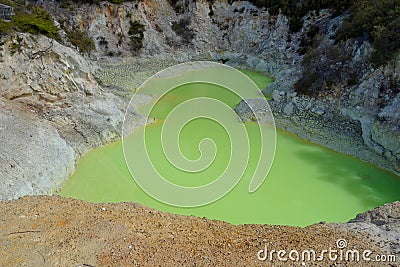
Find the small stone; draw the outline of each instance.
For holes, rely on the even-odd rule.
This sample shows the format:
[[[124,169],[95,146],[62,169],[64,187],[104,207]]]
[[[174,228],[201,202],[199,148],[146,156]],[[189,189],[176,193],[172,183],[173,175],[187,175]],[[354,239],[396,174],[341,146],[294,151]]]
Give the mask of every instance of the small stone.
[[[273,101],[277,102],[281,102],[283,97],[281,94],[282,93],[277,90],[274,90],[272,93],[272,97]]]
[[[288,103],[290,100],[291,102],[293,98],[297,97],[297,93],[295,92],[291,92],[293,93],[287,93],[287,99]]]
[[[102,211],[106,211],[106,207],[105,209],[103,206]]]
[[[289,116],[293,114],[294,110],[294,104],[292,103],[288,103],[284,108],[283,112],[287,115]]]
[[[310,111],[313,113],[318,116],[323,116],[321,115],[325,114],[325,111],[321,109],[317,108],[314,108]]]

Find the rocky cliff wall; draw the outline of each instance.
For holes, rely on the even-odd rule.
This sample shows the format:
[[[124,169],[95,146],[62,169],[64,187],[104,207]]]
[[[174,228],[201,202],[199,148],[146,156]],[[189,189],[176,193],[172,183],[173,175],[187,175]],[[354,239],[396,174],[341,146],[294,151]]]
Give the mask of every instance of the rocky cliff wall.
[[[113,93],[106,87],[101,88],[92,74],[93,66],[75,50],[64,46],[55,41],[43,36],[33,36],[29,34],[18,34],[4,40],[3,49],[3,60],[0,64],[0,101],[1,105],[0,120],[0,133],[1,139],[0,156],[0,176],[4,181],[0,187],[0,199],[16,198],[28,194],[46,194],[53,193],[72,174],[77,158],[90,149],[103,145],[120,137],[123,117],[126,107],[126,99]]]
[[[296,40],[290,41],[288,21],[284,16],[270,16],[268,12],[258,8],[247,2],[235,2],[231,5],[221,1],[215,1],[212,5],[207,1],[190,1],[184,13],[176,13],[167,0],[147,0],[138,2],[128,2],[118,5],[103,2],[98,5],[83,5],[72,10],[58,9],[53,13],[58,17],[64,26],[87,32],[89,36],[95,41],[96,50],[92,55],[101,56],[141,56],[141,55],[158,57],[164,54],[174,54],[179,58],[190,58],[198,54],[214,55],[216,57],[220,54],[227,57],[226,59],[235,58],[241,55],[251,55],[264,60],[271,64],[268,70],[275,72],[282,69],[282,65],[288,62],[292,63],[300,58],[294,53],[297,45]],[[129,29],[131,21],[137,21],[145,26],[143,42],[143,48],[138,51],[132,51]],[[180,25],[174,25],[183,19],[187,22]],[[190,32],[190,36],[184,36],[184,32]]]
[[[389,80],[399,76],[399,61],[374,69],[365,62],[372,50],[371,45],[366,41],[359,42],[349,41],[344,45],[340,46],[335,43],[335,34],[346,15],[335,17],[326,9],[317,14],[311,13],[304,18],[303,28],[297,33],[290,33],[288,19],[283,15],[271,16],[266,10],[258,8],[247,2],[235,2],[231,5],[223,1],[216,1],[212,4],[207,1],[189,1],[182,12],[176,12],[166,0],[154,1],[148,0],[117,5],[107,3],[83,6],[71,13],[64,10],[60,14],[69,20],[68,24],[84,31],[95,41],[96,49],[92,56],[101,57],[109,55],[133,56],[137,58],[150,57],[162,61],[168,59],[170,63],[198,59],[205,59],[221,61],[232,66],[256,70],[275,76],[276,81],[264,90],[265,95],[272,96],[271,105],[277,118],[278,125],[301,136],[344,153],[350,154],[379,165],[396,173],[400,172],[400,133],[399,104],[400,94],[390,89]],[[304,74],[302,60],[308,43],[313,42],[309,32],[316,27],[321,40],[317,49],[321,54],[320,61],[313,64],[317,68],[321,67],[328,73],[337,74],[337,84],[326,93],[317,97],[296,94],[293,86]],[[131,51],[129,29],[130,21],[138,21],[145,26],[143,48],[137,51]],[[336,49],[344,50],[348,59],[342,67],[328,55]],[[350,86],[344,82],[352,72],[358,76]],[[180,25],[182,31],[190,34],[184,35],[173,26],[183,19],[188,23]],[[325,85],[321,84],[321,91],[325,90]],[[104,83],[113,83],[105,78]]]

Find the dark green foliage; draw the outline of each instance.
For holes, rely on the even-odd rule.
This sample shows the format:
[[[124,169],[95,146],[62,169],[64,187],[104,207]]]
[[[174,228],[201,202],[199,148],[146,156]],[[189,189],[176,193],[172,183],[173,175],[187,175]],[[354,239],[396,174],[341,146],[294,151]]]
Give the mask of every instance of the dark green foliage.
[[[378,1],[368,0],[361,0],[354,4],[354,5],[351,9],[351,13],[348,19],[343,24],[342,28],[338,31],[337,38],[338,41],[345,40],[352,38],[362,38],[371,41],[374,46],[375,50],[371,56],[370,60],[376,67],[386,62],[394,56],[400,49],[400,0],[382,0]]]
[[[301,38],[299,53],[302,55],[304,55],[307,50],[308,49],[312,46],[314,46],[315,38],[316,36],[319,32],[319,27],[315,25],[311,25],[309,29],[305,35]]]
[[[80,5],[85,4],[98,4],[103,1],[101,0],[73,0],[75,1],[69,0],[61,0],[63,1],[59,1],[59,2],[62,7],[69,6],[73,3]],[[120,4],[124,2],[129,2],[129,0],[108,0],[108,2],[115,4]]]
[[[128,33],[130,35],[138,35],[142,37],[143,37],[143,33],[145,29],[145,25],[136,20],[134,21],[130,21],[130,27]]]
[[[65,9],[69,9],[71,11],[75,10],[74,9],[73,5],[73,1],[71,0],[61,0],[63,1],[58,1],[59,7]]]
[[[66,8],[68,8],[74,4],[80,5],[85,4],[98,4],[102,1],[100,0],[67,0],[61,0],[57,2],[59,3],[61,7]]]
[[[12,29],[12,24],[8,22],[3,21],[5,20],[0,19],[0,37],[6,35],[10,33]]]
[[[17,7],[16,1],[8,0],[0,0],[0,3],[6,5],[16,8],[14,7]]]
[[[187,18],[182,18],[177,22],[173,22],[172,25],[172,29],[177,35],[181,37],[184,42],[185,43],[189,43],[193,40],[194,36],[193,30],[188,27],[190,23],[190,20]]]
[[[69,40],[74,46],[78,47],[79,51],[84,54],[86,54],[95,49],[94,41],[84,32],[76,30],[66,30],[67,36]]]
[[[295,85],[296,92],[307,95],[314,95],[318,93],[318,92],[313,86],[314,84],[318,79],[319,78],[316,73],[312,72],[306,74],[304,74],[302,78],[297,81]]]
[[[19,11],[17,11],[15,16],[11,19],[13,24],[18,30],[22,32],[26,32],[34,34],[43,34],[50,38],[54,39],[59,40],[58,30],[54,23],[52,18],[50,14],[48,14],[45,10],[41,8],[35,7],[32,11],[32,13],[28,13]]]
[[[54,24],[53,17],[43,9],[38,7],[34,7],[31,9],[28,7],[24,7],[23,1],[0,0],[0,3],[12,6],[14,9],[15,15],[11,17],[11,22],[6,22],[0,19],[0,36],[3,35],[8,34],[15,30],[22,32],[26,32],[34,34],[43,34],[50,38],[55,39],[59,41],[60,39],[57,28]]]
[[[295,0],[248,0],[258,6],[267,8],[271,15],[278,15],[280,11],[289,18],[290,28],[294,33],[301,29],[302,25],[302,19],[307,13],[311,11],[315,11],[319,12],[320,9],[330,8],[334,10],[334,14],[336,15],[340,14],[346,10],[352,5],[354,1],[348,0],[305,0],[301,1]]]
[[[185,7],[186,7],[188,3],[187,2],[183,0],[184,1],[180,0],[167,0],[169,3],[174,9],[177,14],[181,14],[184,13]]]
[[[61,0],[56,2],[60,3],[59,4],[61,8],[69,9],[73,9],[74,4],[78,5],[89,4],[96,4],[96,5],[100,4],[103,0]],[[138,2],[141,0],[106,0],[109,2],[113,4],[121,4],[125,2],[130,2],[134,1]]]
[[[352,2],[349,9],[349,15],[345,20],[343,24],[336,34],[336,43],[333,44],[318,40],[318,34],[313,37],[313,35],[319,32],[314,29],[310,29],[308,33],[303,36],[302,41],[303,50],[299,51],[304,54],[302,65],[303,67],[303,75],[295,85],[296,92],[313,96],[330,93],[334,90],[338,90],[345,86],[355,86],[365,70],[370,68],[370,63],[376,67],[390,62],[400,50],[400,0],[384,0],[380,1],[370,0],[361,0]],[[352,58],[345,46],[352,45],[357,46],[365,41],[370,41],[375,49],[369,58],[369,62],[352,61]],[[393,93],[400,90],[398,79],[393,78],[391,82],[384,85],[382,89],[382,95],[389,92]],[[350,5],[346,4],[336,6],[334,10],[343,10]],[[351,40],[346,44],[344,41]]]
[[[343,47],[331,44],[321,40],[321,37],[317,34],[314,38],[313,44],[308,47],[307,51],[304,55],[302,64],[303,68],[303,74],[302,76],[295,85],[296,92],[312,96],[317,96],[320,94],[325,94],[331,92],[335,86],[339,86],[343,84],[354,85],[358,78],[358,74],[359,68],[350,62],[351,56],[347,53]]]
[[[127,1],[123,0],[109,0],[110,3],[116,4],[120,4]]]
[[[146,26],[136,20],[134,21],[130,21],[130,27],[128,33],[130,37],[131,42],[131,46],[132,50],[136,52],[136,51],[140,50],[143,46],[143,42],[145,27]]]

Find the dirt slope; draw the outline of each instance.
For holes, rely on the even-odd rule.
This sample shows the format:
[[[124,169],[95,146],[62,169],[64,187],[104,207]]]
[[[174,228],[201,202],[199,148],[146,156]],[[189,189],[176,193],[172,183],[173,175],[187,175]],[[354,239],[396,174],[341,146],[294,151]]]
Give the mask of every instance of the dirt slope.
[[[276,253],[273,265],[269,260],[261,261],[257,259],[257,252],[267,246],[269,250],[285,249],[288,253],[292,248],[297,250],[312,249],[318,251],[330,248],[337,249],[336,240],[345,239],[348,245],[346,249],[372,250],[376,253],[383,253],[369,241],[365,233],[356,235],[351,231],[329,224],[318,224],[306,228],[260,225],[252,225],[234,226],[227,223],[199,218],[167,214],[133,203],[105,204],[96,204],[58,197],[42,196],[35,196],[0,202],[0,209],[2,213],[0,220],[0,266],[207,266],[289,266],[303,266],[298,262],[288,262],[284,265],[277,260]],[[376,263],[330,261],[326,255],[325,262],[307,262],[307,266],[378,266]],[[385,266],[381,262],[379,266]]]

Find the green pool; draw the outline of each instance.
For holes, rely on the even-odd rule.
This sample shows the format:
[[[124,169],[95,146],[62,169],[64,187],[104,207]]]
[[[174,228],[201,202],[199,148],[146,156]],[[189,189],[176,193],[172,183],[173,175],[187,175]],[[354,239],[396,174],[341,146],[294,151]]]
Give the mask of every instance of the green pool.
[[[95,202],[114,202],[133,201],[166,212],[204,217],[226,221],[235,224],[256,223],[304,226],[322,221],[337,222],[347,221],[359,213],[385,203],[400,200],[400,178],[364,162],[305,141],[289,133],[277,129],[277,141],[275,159],[267,179],[255,193],[249,193],[248,189],[259,154],[260,141],[257,136],[259,130],[255,123],[245,123],[249,138],[251,150],[248,168],[237,186],[228,194],[219,200],[207,205],[193,208],[180,208],[161,203],[143,192],[133,179],[126,165],[121,141],[93,150],[80,159],[75,173],[65,184],[59,195]],[[146,127],[146,134],[151,142],[147,147],[159,172],[171,177],[170,181],[183,186],[199,186],[211,182],[214,176],[224,170],[228,160],[228,153],[223,153],[224,149],[228,151],[230,147],[228,135],[219,124],[207,119],[196,119],[189,122],[182,130],[179,142],[183,154],[188,158],[194,160],[200,156],[198,145],[199,141],[208,137],[215,141],[218,152],[211,167],[192,175],[173,167],[166,159],[161,150],[160,139],[162,122],[168,112],[179,103],[192,97],[205,96],[223,100],[233,108],[238,102],[237,97],[217,88],[205,88],[197,83],[178,87],[160,100],[156,108],[151,112],[152,116],[158,119],[155,123]],[[245,73],[261,88],[265,87],[272,79],[261,74],[247,71]],[[135,142],[140,142],[143,131],[137,131],[124,141],[135,147]],[[232,120],[232,125],[242,124]]]

